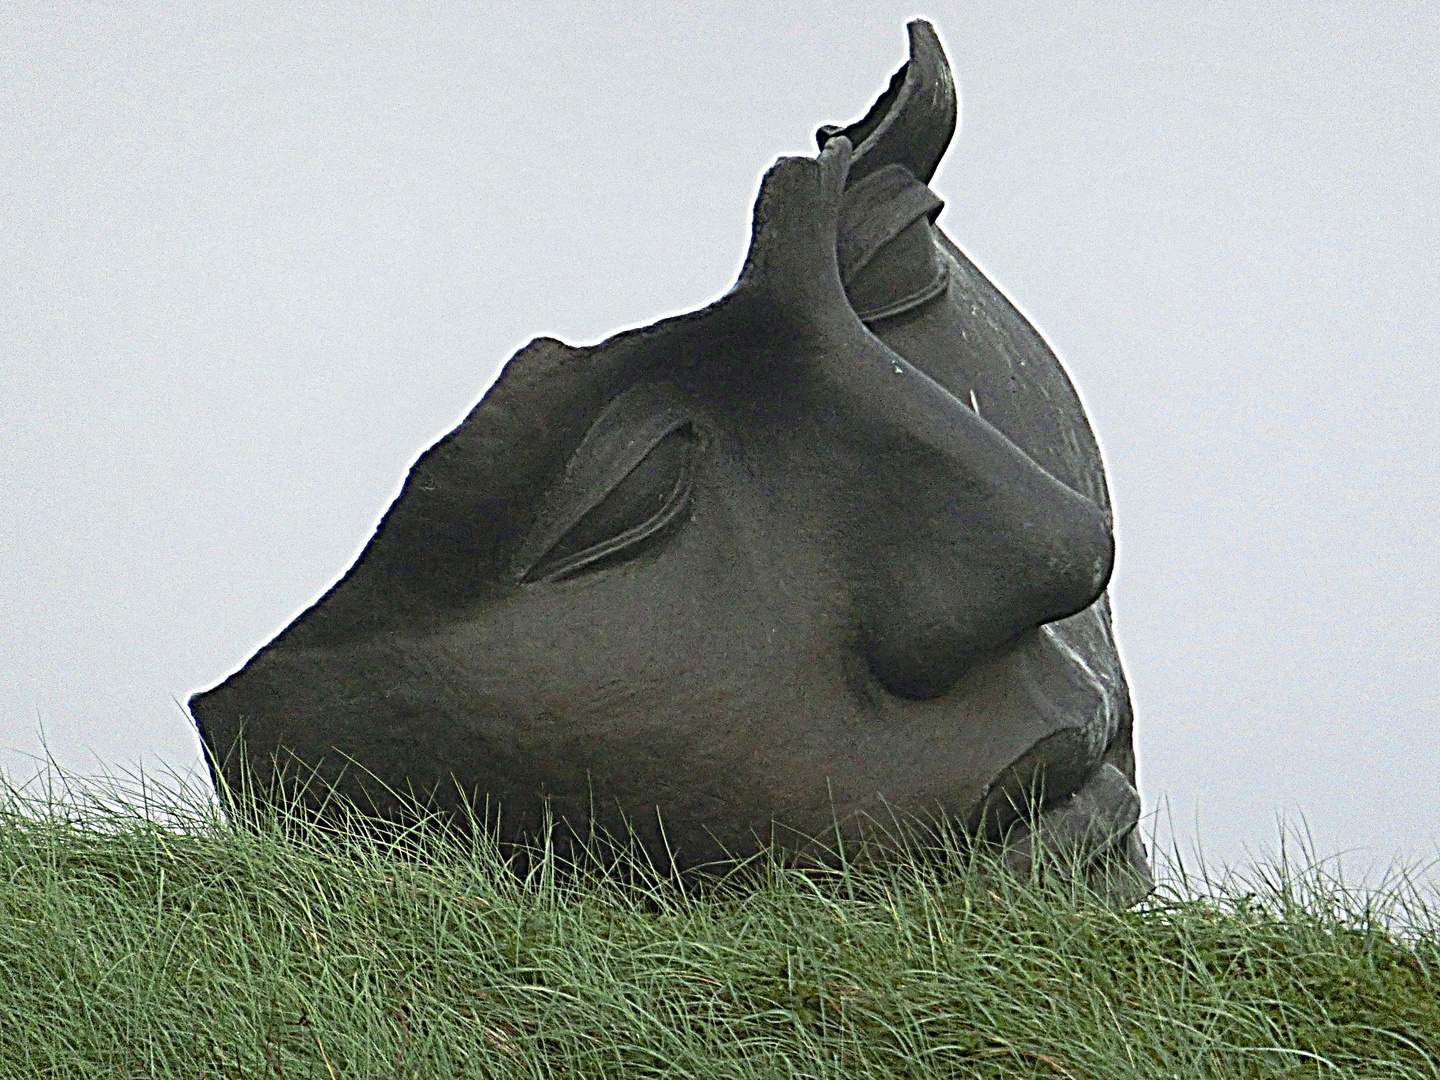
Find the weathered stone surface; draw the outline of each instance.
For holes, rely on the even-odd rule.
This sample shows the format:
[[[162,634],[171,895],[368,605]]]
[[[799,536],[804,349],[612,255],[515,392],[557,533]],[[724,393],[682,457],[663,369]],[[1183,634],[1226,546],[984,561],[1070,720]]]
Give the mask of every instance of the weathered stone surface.
[[[1039,812],[1043,832],[1100,860],[1148,874],[1135,836],[1131,711],[1104,595],[1115,551],[1100,455],[1078,398],[1054,354],[1020,314],[933,223],[942,201],[926,186],[956,127],[955,85],[932,28],[910,24],[912,58],[861,122],[819,130],[820,156],[780,159],[765,177],[755,208],[751,249],[735,288],[711,306],[583,349],[540,338],[518,353],[467,420],[422,456],[370,543],[344,579],[221,686],[190,699],[213,769],[235,783],[244,754],[257,779],[291,756],[332,776],[352,761],[341,787],[384,811],[393,805],[361,773],[452,806],[461,795],[500,806],[503,837],[538,828],[546,799],[559,819],[618,827],[624,815],[658,852],[663,840],[686,866],[750,850],[778,824],[817,837],[871,816],[945,811],[996,838],[1009,829],[1027,866],[1030,840],[1011,824]]]

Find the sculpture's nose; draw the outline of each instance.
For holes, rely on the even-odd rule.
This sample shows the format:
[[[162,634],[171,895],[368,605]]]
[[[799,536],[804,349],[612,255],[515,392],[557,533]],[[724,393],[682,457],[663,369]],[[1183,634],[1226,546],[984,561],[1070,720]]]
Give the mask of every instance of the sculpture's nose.
[[[929,698],[945,693],[975,663],[1038,626],[1069,616],[1093,604],[1108,583],[1114,560],[1114,542],[1107,515],[1097,505],[1051,476],[1009,439],[938,384],[888,350],[867,331],[857,337],[849,364],[842,361],[842,381],[858,384],[860,371],[870,374],[868,392],[856,395],[848,418],[857,436],[848,455],[853,511],[861,523],[851,531],[852,564],[868,662],[873,673],[890,690],[908,697]],[[878,348],[889,354],[866,361],[858,359]]]
[[[872,673],[891,691],[908,697],[931,698],[947,692],[975,661],[991,655],[1033,628],[1079,612],[1097,600],[1109,580],[1115,548],[1105,517],[1097,507],[1030,464],[1018,489],[999,490],[992,477],[967,472],[949,477],[947,495],[937,489],[928,511],[910,518],[896,508],[912,528],[877,530],[860,602],[867,657]]]
[[[880,341],[857,316],[845,294],[837,258],[837,229],[850,150],[847,139],[832,139],[818,160],[782,159],[766,178],[757,204],[751,252],[735,291],[770,340],[769,390],[783,386],[792,421],[805,425],[820,442],[807,452],[820,456],[841,525],[839,537],[872,671],[887,688],[906,697],[933,698],[952,687],[970,665],[1039,625],[1073,614],[1094,602],[1108,582],[1115,551],[1107,517],[1098,506],[1055,479],[976,412]]]

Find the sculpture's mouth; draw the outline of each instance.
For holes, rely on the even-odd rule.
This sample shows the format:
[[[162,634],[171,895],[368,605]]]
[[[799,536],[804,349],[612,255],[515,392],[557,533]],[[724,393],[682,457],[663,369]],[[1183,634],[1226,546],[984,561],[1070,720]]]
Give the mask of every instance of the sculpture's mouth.
[[[1073,799],[1094,777],[1119,727],[1119,709],[1114,692],[1058,628],[1047,624],[1028,634],[998,662],[994,674],[1003,684],[975,688],[995,717],[1005,721],[988,725],[992,736],[975,749],[992,763],[991,778],[967,812],[970,831],[998,840],[1017,824]]]
[[[1024,877],[1045,851],[1044,861],[1088,874],[1094,885],[1130,903],[1147,893],[1154,882],[1137,831],[1142,801],[1133,783],[1104,757],[1118,733],[1119,711],[1116,693],[1055,624],[1039,627],[1036,643],[1017,649],[1011,672],[1035,723],[1048,730],[997,773],[970,811],[967,825],[972,834],[1004,844],[1006,865]],[[1033,662],[1042,656],[1051,661],[1042,667]]]

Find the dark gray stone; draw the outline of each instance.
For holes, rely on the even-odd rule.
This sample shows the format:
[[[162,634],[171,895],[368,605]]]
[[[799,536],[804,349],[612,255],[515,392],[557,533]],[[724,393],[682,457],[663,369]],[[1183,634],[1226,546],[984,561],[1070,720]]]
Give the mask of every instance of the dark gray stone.
[[[933,223],[942,201],[926,186],[956,127],[955,85],[933,29],[910,24],[911,59],[862,121],[819,130],[820,156],[780,159],[762,181],[747,262],[733,290],[709,307],[579,349],[542,337],[520,351],[465,421],[420,458],[370,543],[342,581],[223,684],[190,700],[216,778],[270,780],[277,759],[317,768],[350,796],[389,814],[397,805],[363,774],[453,808],[462,796],[501,807],[500,832],[507,841],[539,828],[546,799],[559,819],[618,828],[624,815],[658,854],[666,843],[683,866],[750,851],[778,824],[814,837],[855,830],[864,818],[947,813],[995,840],[1008,833],[1023,866],[1032,858],[1024,819],[1040,815],[1041,834],[1146,878],[1137,836],[1130,706],[1103,592],[1113,565],[1111,514],[1098,449],[1077,396],[1054,354],[1020,314]]]

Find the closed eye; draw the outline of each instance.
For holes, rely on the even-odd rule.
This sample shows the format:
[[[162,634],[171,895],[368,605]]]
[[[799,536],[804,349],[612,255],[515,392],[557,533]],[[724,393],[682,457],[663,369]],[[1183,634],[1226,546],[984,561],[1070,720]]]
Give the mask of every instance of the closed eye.
[[[521,580],[528,583],[563,579],[639,551],[645,542],[679,519],[690,505],[694,453],[699,439],[673,385],[651,383],[634,387],[611,403],[587,433],[557,486],[547,495],[518,560]]]

